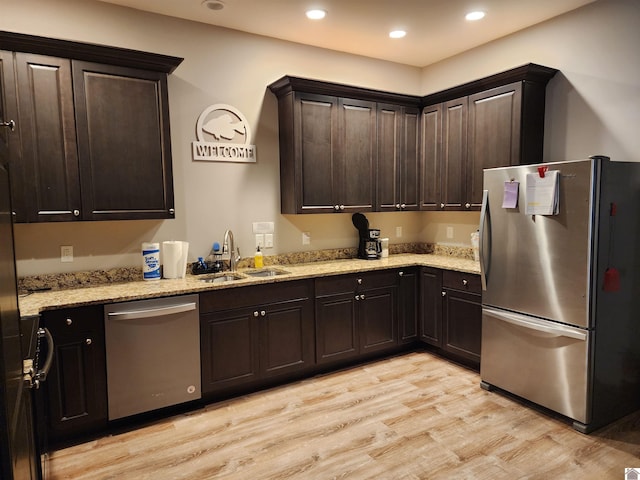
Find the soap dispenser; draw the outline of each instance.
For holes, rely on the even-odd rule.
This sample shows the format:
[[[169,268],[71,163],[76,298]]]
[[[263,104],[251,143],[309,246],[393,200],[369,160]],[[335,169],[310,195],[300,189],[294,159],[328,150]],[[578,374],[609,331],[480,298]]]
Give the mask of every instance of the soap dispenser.
[[[265,267],[264,266],[263,259],[263,255],[261,251],[260,252],[260,248],[258,245],[254,258],[254,266],[256,269]]]

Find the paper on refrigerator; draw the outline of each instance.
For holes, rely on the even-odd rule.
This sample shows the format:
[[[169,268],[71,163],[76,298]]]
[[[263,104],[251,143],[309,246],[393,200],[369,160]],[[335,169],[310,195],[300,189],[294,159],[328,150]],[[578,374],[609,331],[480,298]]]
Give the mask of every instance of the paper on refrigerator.
[[[557,215],[559,212],[559,185],[560,173],[558,170],[546,171],[544,177],[537,173],[529,173],[526,177],[526,197],[525,214],[530,215]]]

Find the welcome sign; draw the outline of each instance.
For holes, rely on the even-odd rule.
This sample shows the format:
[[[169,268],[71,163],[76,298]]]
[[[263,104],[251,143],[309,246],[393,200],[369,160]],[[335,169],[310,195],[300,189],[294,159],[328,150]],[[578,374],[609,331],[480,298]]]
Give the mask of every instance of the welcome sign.
[[[251,129],[244,115],[234,107],[224,104],[216,104],[210,106],[203,111],[197,120],[196,131],[197,140],[192,143],[193,159],[203,161],[211,161],[255,163],[256,159],[255,145],[251,145]]]

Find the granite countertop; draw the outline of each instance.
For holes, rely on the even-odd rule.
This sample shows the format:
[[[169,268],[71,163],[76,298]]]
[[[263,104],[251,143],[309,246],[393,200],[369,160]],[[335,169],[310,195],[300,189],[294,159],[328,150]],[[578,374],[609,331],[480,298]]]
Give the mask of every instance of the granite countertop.
[[[479,262],[463,258],[431,254],[396,254],[380,260],[363,260],[359,259],[335,260],[289,265],[274,265],[267,267],[283,270],[289,273],[271,277],[248,277],[229,282],[213,284],[200,281],[204,276],[187,275],[184,279],[164,279],[152,281],[138,281],[106,284],[106,285],[31,293],[19,297],[19,305],[21,316],[26,317],[36,315],[43,311],[62,308],[118,302],[207,291],[291,280],[370,271],[382,269],[416,266],[426,266],[475,274],[480,274]],[[239,274],[250,269],[238,269]]]

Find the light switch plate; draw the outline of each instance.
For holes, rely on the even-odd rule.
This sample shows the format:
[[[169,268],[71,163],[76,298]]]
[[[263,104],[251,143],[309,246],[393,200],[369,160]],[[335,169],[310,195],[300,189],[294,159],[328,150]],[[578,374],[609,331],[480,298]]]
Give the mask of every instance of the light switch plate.
[[[254,235],[255,234],[261,234],[274,233],[274,222],[253,222],[252,226]]]
[[[273,243],[273,234],[271,233],[266,233],[268,234],[264,234],[264,248],[273,248],[274,244]]]
[[[256,234],[255,237],[255,248],[260,247],[261,249],[264,248],[265,240],[265,235],[263,234]]]

